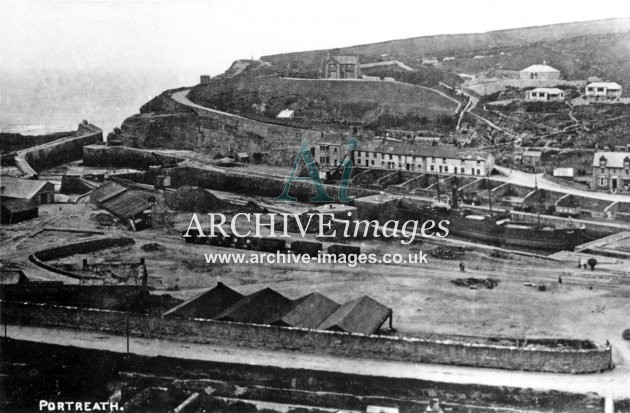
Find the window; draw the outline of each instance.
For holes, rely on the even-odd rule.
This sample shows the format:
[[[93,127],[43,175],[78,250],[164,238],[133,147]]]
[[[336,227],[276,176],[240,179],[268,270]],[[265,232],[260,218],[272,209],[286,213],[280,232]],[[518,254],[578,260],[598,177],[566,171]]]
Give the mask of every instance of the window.
[[[602,87],[598,87],[597,90],[599,92],[604,92],[604,88]]]
[[[435,157],[432,157],[431,160],[432,163],[435,163]]]
[[[464,164],[465,162],[466,161],[462,158],[461,160],[461,164]]]
[[[465,173],[465,169],[466,168],[462,167],[461,166],[460,171],[463,175]]]
[[[590,92],[593,92],[594,88],[592,87],[590,87],[586,89]]]
[[[393,155],[391,154],[389,154],[389,159],[392,160],[393,159]]]
[[[630,179],[623,179],[623,186],[627,187],[630,186]]]
[[[608,183],[608,179],[604,177],[600,177],[598,181],[598,186],[602,187],[606,187]]]
[[[375,165],[375,162],[372,158],[371,163],[371,165]]]
[[[445,164],[446,162],[446,158],[442,158],[442,164]]]
[[[449,166],[448,165],[444,167],[445,172],[449,172]]]
[[[605,168],[601,168],[601,174],[605,174]]]
[[[477,175],[480,175],[481,173],[480,169],[477,169]]]
[[[431,171],[434,171],[435,170],[435,166],[433,165],[431,165],[430,168]]]
[[[626,169],[625,172],[626,175],[630,175],[630,170],[628,169]]]
[[[479,160],[477,160],[477,165],[480,165],[481,163],[481,161]]]
[[[336,154],[337,154],[337,148],[334,148],[333,153]]]

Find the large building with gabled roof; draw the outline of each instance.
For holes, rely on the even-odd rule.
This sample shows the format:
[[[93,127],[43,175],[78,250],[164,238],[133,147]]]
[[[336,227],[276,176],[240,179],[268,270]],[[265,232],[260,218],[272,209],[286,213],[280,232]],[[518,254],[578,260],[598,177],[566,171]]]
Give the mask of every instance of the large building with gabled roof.
[[[561,80],[561,72],[558,70],[548,65],[544,62],[543,64],[535,64],[528,67],[524,69],[519,72],[519,76],[521,80],[531,80],[540,81]]]
[[[28,179],[16,178],[3,176],[0,181],[0,197],[7,199],[18,199],[32,201],[35,205],[54,203],[54,185],[47,181]]]

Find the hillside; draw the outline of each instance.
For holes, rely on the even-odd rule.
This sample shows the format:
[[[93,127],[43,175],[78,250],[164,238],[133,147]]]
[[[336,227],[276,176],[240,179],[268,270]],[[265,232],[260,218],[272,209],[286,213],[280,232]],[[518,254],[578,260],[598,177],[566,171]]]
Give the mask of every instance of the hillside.
[[[482,33],[428,36],[346,47],[327,51],[321,50],[281,54],[261,57],[261,59],[278,67],[288,67],[307,72],[318,71],[326,52],[360,55],[362,62],[376,61],[383,54],[389,54],[388,59],[395,59],[417,68],[423,57],[435,57],[441,60],[445,57],[456,57],[447,63],[449,67],[475,72],[495,68],[497,64],[506,69],[518,69],[530,64],[546,60],[566,72],[569,77],[581,76],[587,73],[612,79],[621,76],[627,83],[627,65],[630,60],[630,43],[627,36],[630,31],[630,18],[611,19],[494,31]],[[474,56],[489,56],[495,55],[489,58],[473,59]]]
[[[210,83],[197,85],[189,94],[190,99],[201,105],[268,121],[276,121],[275,117],[281,110],[288,109],[295,111],[295,118],[292,122],[308,125],[320,123],[351,123],[375,126],[395,126],[399,127],[426,126],[450,123],[454,117],[458,103],[432,90],[418,86],[389,82],[316,80],[308,79],[289,79],[272,76],[236,76],[229,78],[213,79]]]

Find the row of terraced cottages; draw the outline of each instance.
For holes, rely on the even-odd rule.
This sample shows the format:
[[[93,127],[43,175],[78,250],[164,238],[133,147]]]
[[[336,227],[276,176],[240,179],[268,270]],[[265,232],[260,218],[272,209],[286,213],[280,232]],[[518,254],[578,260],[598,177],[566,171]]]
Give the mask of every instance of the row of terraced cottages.
[[[464,151],[450,145],[435,145],[418,142],[402,142],[375,140],[360,143],[356,150],[348,150],[343,137],[332,137],[315,143],[314,152],[315,160],[321,168],[338,166],[344,158],[352,160],[354,166],[377,168],[435,174],[483,176],[488,175],[494,167],[494,159],[491,153],[471,150]]]

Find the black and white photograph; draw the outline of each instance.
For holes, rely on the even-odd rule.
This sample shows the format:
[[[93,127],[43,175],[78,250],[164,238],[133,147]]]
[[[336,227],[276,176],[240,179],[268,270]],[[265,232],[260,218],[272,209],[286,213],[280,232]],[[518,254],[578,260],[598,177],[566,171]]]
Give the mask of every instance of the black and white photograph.
[[[630,413],[630,2],[618,0],[418,0],[363,1],[217,0],[0,0],[0,412],[251,413]]]

